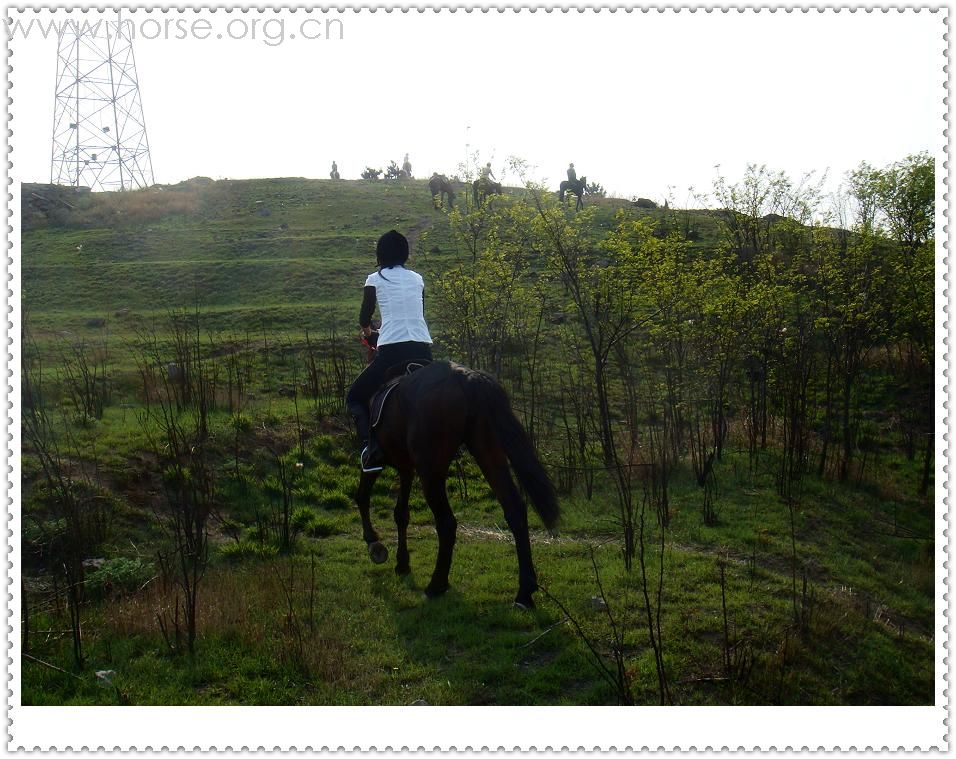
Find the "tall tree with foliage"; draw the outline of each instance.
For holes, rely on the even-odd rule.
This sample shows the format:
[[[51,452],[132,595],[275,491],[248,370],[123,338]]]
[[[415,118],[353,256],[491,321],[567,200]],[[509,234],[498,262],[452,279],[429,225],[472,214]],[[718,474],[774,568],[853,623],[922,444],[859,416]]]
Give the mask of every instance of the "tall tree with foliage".
[[[857,210],[856,229],[863,233],[884,237],[895,243],[895,250],[886,252],[893,285],[891,311],[893,318],[887,346],[896,373],[901,420],[907,456],[915,458],[919,436],[924,438],[923,471],[918,491],[924,495],[928,489],[934,445],[933,435],[934,415],[933,381],[935,310],[934,298],[935,232],[935,161],[924,152],[909,156],[882,169],[878,169],[864,163],[848,175],[848,192]]]
[[[881,172],[877,187],[880,208],[888,231],[899,244],[902,255],[895,260],[894,277],[897,284],[894,312],[896,319],[895,339],[898,355],[904,415],[911,432],[908,436],[908,453],[912,457],[916,449],[915,438],[920,435],[924,436],[923,470],[918,491],[924,495],[928,489],[934,445],[933,435],[934,415],[933,382],[935,309],[934,299],[935,229],[935,162],[927,153],[920,153],[892,164]]]

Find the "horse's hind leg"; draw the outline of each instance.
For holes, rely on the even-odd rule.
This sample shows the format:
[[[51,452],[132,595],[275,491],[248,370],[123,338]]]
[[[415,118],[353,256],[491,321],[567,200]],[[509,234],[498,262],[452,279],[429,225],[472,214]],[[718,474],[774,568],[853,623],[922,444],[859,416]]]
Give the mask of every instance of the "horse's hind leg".
[[[370,500],[372,488],[378,476],[378,472],[362,472],[359,487],[356,497],[363,528],[363,538],[367,544],[369,555],[373,562],[377,564],[384,563],[388,557],[388,550],[380,541],[379,535],[372,526],[370,518]]]
[[[400,473],[400,493],[394,511],[394,516],[398,532],[398,540],[397,559],[395,571],[399,575],[406,575],[410,573],[410,559],[407,544],[407,528],[410,520],[409,507],[409,497],[413,479],[413,471],[402,469]]]
[[[504,452],[495,444],[483,440],[480,445],[468,445],[485,477],[503,507],[506,520],[515,540],[519,574],[519,589],[515,601],[516,605],[529,609],[535,607],[532,595],[538,588],[537,578],[532,559],[528,524],[527,505],[517,489],[508,467]]]
[[[447,471],[442,475],[422,474],[421,479],[426,500],[433,513],[438,537],[438,555],[431,580],[425,591],[428,598],[434,598],[444,593],[449,587],[449,576],[454,546],[456,541],[457,521],[453,514],[447,497],[446,486]]]

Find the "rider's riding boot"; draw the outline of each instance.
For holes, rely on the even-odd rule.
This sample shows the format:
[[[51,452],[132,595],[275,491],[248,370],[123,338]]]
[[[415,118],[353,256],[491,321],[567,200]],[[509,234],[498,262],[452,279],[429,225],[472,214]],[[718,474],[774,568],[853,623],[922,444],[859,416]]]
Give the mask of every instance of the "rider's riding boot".
[[[371,434],[371,429],[368,409],[364,404],[354,403],[349,405],[349,410],[355,422],[361,443],[361,467],[364,472],[381,471],[384,463],[382,454]]]
[[[369,472],[382,471],[384,464],[384,457],[382,452],[376,442],[373,434],[363,449],[361,456],[361,464],[363,472]]]

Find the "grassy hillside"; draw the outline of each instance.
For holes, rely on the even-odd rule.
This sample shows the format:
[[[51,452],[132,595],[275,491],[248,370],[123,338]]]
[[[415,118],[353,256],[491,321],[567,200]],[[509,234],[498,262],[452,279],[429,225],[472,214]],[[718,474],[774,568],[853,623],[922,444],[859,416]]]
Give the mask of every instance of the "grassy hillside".
[[[437,551],[431,515],[418,489],[412,491],[411,577],[369,562],[352,498],[357,482],[353,437],[340,405],[345,388],[364,358],[353,332],[363,278],[373,268],[375,238],[392,227],[411,237],[415,267],[430,279],[465,259],[442,211],[433,210],[426,183],[279,179],[188,183],[136,193],[80,196],[24,186],[22,261],[27,357],[44,383],[30,403],[47,403],[63,469],[96,517],[88,527],[82,608],[85,668],[76,667],[67,621],[67,595],[53,568],[64,537],[62,510],[29,441],[24,448],[23,560],[29,612],[22,689],[29,704],[472,704],[616,704],[621,694],[601,671],[620,656],[636,703],[657,703],[658,683],[639,576],[622,568],[618,507],[613,482],[598,476],[589,494],[580,481],[560,494],[563,517],[558,535],[548,535],[532,514],[534,556],[543,588],[534,613],[510,607],[518,583],[514,549],[500,507],[467,455],[448,482],[460,529],[448,596],[429,602],[422,597]],[[790,512],[774,489],[780,458],[772,446],[754,461],[736,436],[719,465],[715,521],[701,521],[701,493],[688,464],[673,472],[669,524],[663,538],[660,639],[673,702],[689,704],[925,704],[933,702],[933,498],[915,496],[920,465],[893,449],[876,450],[855,481],[808,478],[799,508]],[[156,555],[169,542],[162,526],[169,480],[148,414],[157,414],[166,363],[180,360],[175,339],[188,339],[199,319],[201,350],[215,373],[208,436],[216,485],[207,571],[200,585],[197,653],[182,654],[181,614],[171,570]],[[101,373],[91,384],[110,389],[100,416],[79,414],[74,379],[82,365],[75,348]],[[387,472],[373,495],[373,520],[394,555],[396,477]],[[712,214],[679,212],[670,219],[692,231],[693,249],[706,250],[717,234]],[[598,201],[597,225],[609,229],[618,210],[658,222],[662,213],[605,198]],[[661,533],[652,509],[644,518],[653,579]],[[293,550],[283,551],[278,539],[283,507],[291,507]],[[503,378],[522,414],[528,402],[525,389]],[[554,476],[561,466],[551,449],[541,452]],[[159,347],[149,355],[142,340],[152,331]],[[442,357],[442,323],[431,322]],[[93,675],[113,669],[109,688]]]
[[[374,268],[374,244],[381,232],[394,228],[408,235],[414,251],[423,232],[429,231],[427,264],[419,254],[414,264],[439,270],[453,258],[451,239],[441,213],[432,208],[427,181],[332,181],[289,179],[208,182],[201,179],[131,194],[63,195],[42,185],[23,186],[24,227],[22,247],[24,306],[32,324],[45,329],[84,330],[91,319],[105,319],[113,331],[123,331],[131,317],[154,318],[175,309],[200,307],[209,314],[213,328],[298,330],[327,319],[330,313],[353,320],[365,275]],[[627,201],[595,199],[607,224]]]
[[[394,227],[413,234],[433,221],[425,182],[409,182],[402,186],[356,182],[333,183],[291,179],[186,185],[146,191],[130,199],[88,197],[89,207],[64,212],[58,217],[59,225],[36,229],[23,236],[24,301],[30,316],[45,327],[80,328],[91,318],[105,318],[114,323],[124,308],[143,318],[194,305],[216,313],[220,325],[241,328],[303,328],[320,313],[352,311],[362,274],[374,267],[374,242],[380,232]]]

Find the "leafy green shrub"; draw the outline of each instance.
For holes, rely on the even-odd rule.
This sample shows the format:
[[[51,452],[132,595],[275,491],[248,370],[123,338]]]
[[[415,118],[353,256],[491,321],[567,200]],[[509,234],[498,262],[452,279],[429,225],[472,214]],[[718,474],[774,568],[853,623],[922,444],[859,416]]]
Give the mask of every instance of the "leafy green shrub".
[[[291,518],[292,526],[296,533],[304,533],[310,537],[317,538],[327,537],[335,532],[335,528],[333,524],[321,518],[320,516],[314,509],[306,507],[300,507],[295,510]]]
[[[341,445],[331,451],[328,458],[329,462],[337,466],[341,466],[345,464],[352,464],[353,454],[350,448]],[[353,467],[349,467],[349,471],[353,471]]]
[[[65,519],[57,519],[45,520],[28,518],[23,520],[21,549],[24,559],[32,559],[42,562],[47,561],[50,556],[56,554],[66,534],[67,525]]]
[[[236,543],[227,543],[220,546],[217,551],[218,557],[231,564],[237,564],[249,559],[263,559],[272,558],[278,555],[278,549],[275,545],[246,541]]]
[[[240,433],[248,433],[252,431],[253,423],[251,419],[246,414],[239,413],[232,418],[232,426],[234,430]]]
[[[81,556],[96,556],[109,537],[116,514],[128,511],[128,505],[106,489],[82,480],[70,480],[69,491],[73,506],[69,506],[63,493],[58,492],[45,481],[37,482],[31,489],[26,508],[27,517],[23,524],[24,536],[23,555],[49,565],[60,565],[64,559],[63,551],[70,547]],[[67,519],[70,508],[75,509],[72,521]]]
[[[108,560],[99,567],[90,571],[86,575],[86,584],[85,589],[88,597],[97,599],[134,593],[143,588],[155,575],[154,567],[151,563],[135,558],[116,557]]]
[[[401,170],[393,159],[390,163],[385,172],[385,179],[396,179],[401,177]]]
[[[245,541],[253,542],[260,544],[269,540],[268,530],[264,528],[264,525],[257,524],[249,527],[245,533]]]
[[[325,494],[322,498],[319,504],[321,507],[330,510],[338,510],[351,508],[353,504],[353,499],[349,496],[341,492],[333,491]]]
[[[329,461],[333,455],[340,447],[332,436],[327,434],[315,436],[309,443],[309,453],[317,460],[324,460]]]
[[[308,454],[315,461],[338,466],[348,462],[352,459],[351,449],[343,437],[323,434],[315,437],[309,443]]]
[[[284,487],[282,482],[277,476],[270,475],[262,480],[262,487],[265,494],[273,498],[281,498],[284,493]]]
[[[322,489],[327,490],[336,490],[347,492],[358,484],[358,470],[357,466],[336,466],[324,464],[316,471],[315,480]]]
[[[293,510],[291,517],[291,526],[295,532],[303,532],[307,531],[309,527],[318,517],[317,513],[313,509],[306,507],[299,507]]]
[[[320,492],[318,488],[315,484],[304,484],[296,489],[295,493],[297,501],[298,501],[313,505],[318,504],[320,497]]]

